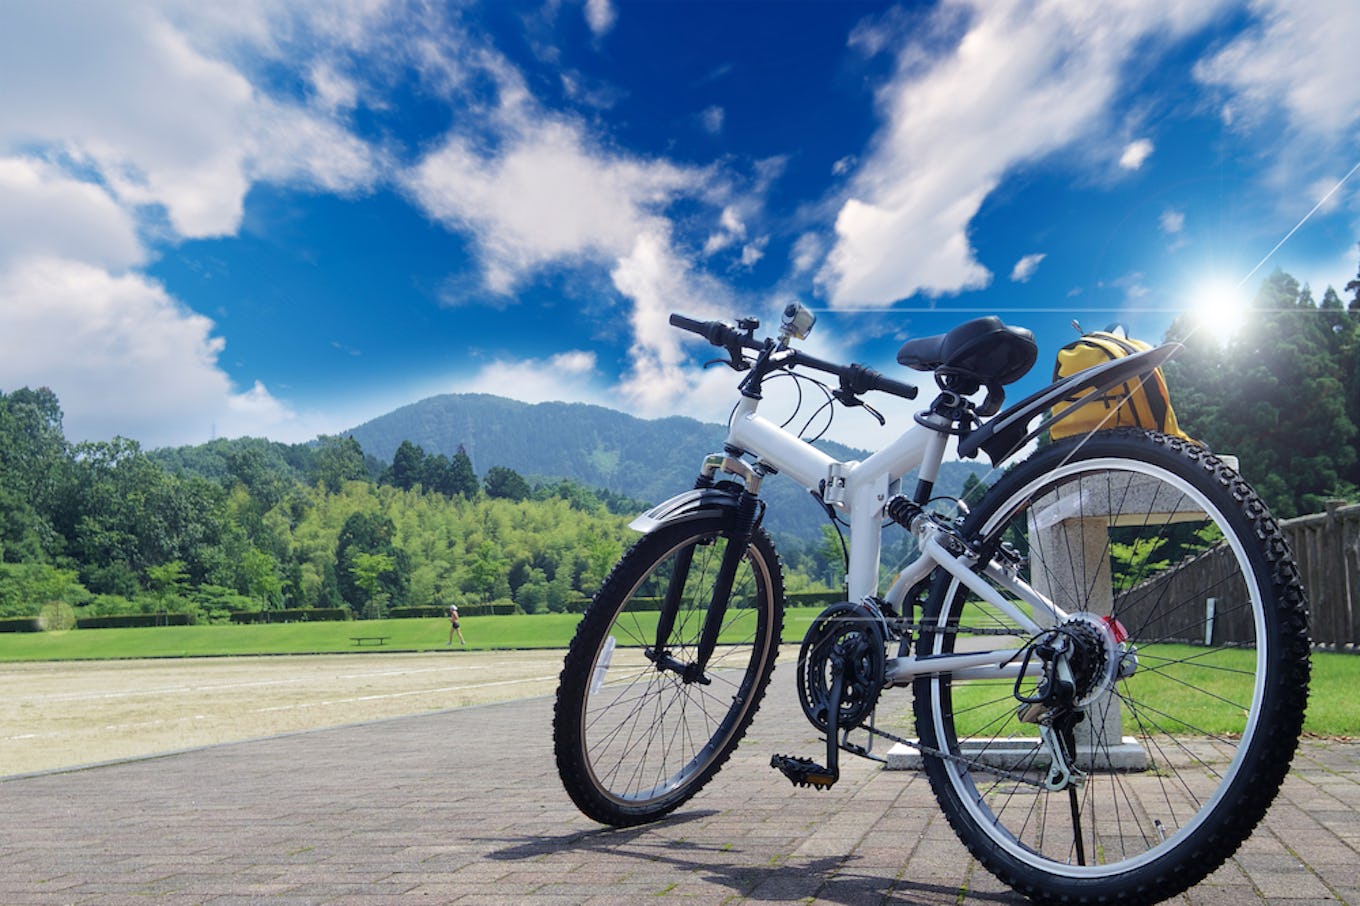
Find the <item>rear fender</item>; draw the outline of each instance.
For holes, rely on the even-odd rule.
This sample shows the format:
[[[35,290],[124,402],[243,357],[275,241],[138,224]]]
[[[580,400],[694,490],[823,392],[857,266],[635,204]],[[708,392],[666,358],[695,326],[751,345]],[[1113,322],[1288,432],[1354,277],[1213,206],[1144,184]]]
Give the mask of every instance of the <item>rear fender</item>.
[[[1056,403],[1076,397],[1082,403],[1095,399],[1113,387],[1151,372],[1180,350],[1180,344],[1170,343],[1092,367],[1057,381],[1002,412],[982,426],[960,439],[957,451],[962,458],[973,458],[980,451],[985,452],[995,465],[999,465],[1033,439],[1054,422],[1075,413],[1080,406],[1076,405],[1066,409],[1055,418],[1051,414],[1051,407]],[[1035,418],[1044,416],[1036,426],[1032,426]]]

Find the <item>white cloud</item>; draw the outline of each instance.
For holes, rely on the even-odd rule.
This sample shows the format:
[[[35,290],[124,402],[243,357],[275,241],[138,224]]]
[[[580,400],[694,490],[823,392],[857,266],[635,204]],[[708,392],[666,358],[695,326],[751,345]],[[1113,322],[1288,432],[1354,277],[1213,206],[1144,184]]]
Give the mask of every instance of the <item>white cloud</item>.
[[[329,61],[322,60],[314,63],[310,69],[308,76],[318,100],[325,109],[342,111],[354,108],[358,102],[359,90],[355,81],[337,71]]]
[[[602,36],[611,30],[617,18],[617,13],[611,0],[586,0],[585,11],[587,22],[592,32],[598,37]]]
[[[763,236],[743,246],[740,258],[740,266],[747,268],[753,267],[765,256],[765,248],[768,243],[769,237]]]
[[[724,108],[715,105],[707,108],[699,114],[700,123],[705,131],[712,135],[717,135],[722,132],[725,116]]]
[[[358,89],[318,55],[310,70],[318,110],[272,96],[254,85],[235,57],[283,56],[280,48],[298,28],[348,41],[366,33],[345,31],[381,10],[372,2],[347,4],[342,12],[319,7],[297,14],[287,3],[251,0],[227,8],[178,0],[95,4],[57,1],[6,5],[0,35],[0,84],[23,87],[6,93],[0,117],[0,387],[51,385],[63,404],[67,435],[74,440],[132,436],[150,447],[248,433],[303,440],[322,419],[297,413],[256,380],[242,392],[219,364],[225,343],[213,321],[182,306],[157,282],[137,272],[149,259],[148,238],[199,237],[229,235],[239,229],[246,192],[261,179],[344,193],[367,187],[382,173],[381,158],[331,116],[358,103]]]
[[[550,263],[588,259],[614,260],[628,252],[639,234],[653,228],[658,210],[676,196],[697,190],[699,174],[661,162],[649,162],[613,156],[593,147],[579,126],[564,120],[516,116],[505,128],[505,145],[495,157],[482,154],[469,140],[453,134],[405,177],[407,187],[421,207],[446,225],[472,232],[485,262],[487,285],[498,292],[508,292],[532,270]]]
[[[949,53],[937,54],[910,42],[900,51],[897,76],[879,93],[884,122],[870,152],[862,158],[835,223],[836,243],[818,277],[834,306],[883,306],[917,293],[939,295],[987,285],[992,276],[975,258],[966,230],[983,201],[1010,169],[1070,145],[1104,123],[1126,67],[1136,57],[1151,59],[1159,42],[1185,36],[1213,19],[1223,2],[1186,4],[1170,0],[1130,0],[1093,4],[1078,0],[1049,0],[1037,3],[1006,0],[985,4],[947,0],[937,12],[937,22],[967,22],[966,32]],[[949,31],[942,27],[922,29],[927,34]],[[861,32],[865,47],[874,44]]]
[[[1260,21],[1196,68],[1196,75],[1206,83],[1226,87],[1233,95],[1233,110],[1248,113],[1248,120],[1255,121],[1271,108],[1283,108],[1295,130],[1332,139],[1354,138],[1360,116],[1360,80],[1354,75],[1354,48],[1360,45],[1360,21],[1353,0],[1313,0],[1304,4],[1288,0],[1255,0],[1250,4]]]
[[[638,237],[631,252],[617,263],[611,274],[616,289],[634,302],[631,320],[635,341],[631,374],[624,381],[623,388],[626,395],[648,411],[663,410],[668,401],[689,391],[691,374],[684,364],[679,332],[668,324],[669,314],[676,311],[701,319],[709,317],[713,308],[692,287],[692,275],[687,265],[672,253],[667,237],[661,234],[649,233]]]
[[[0,157],[0,274],[9,266],[33,256],[52,256],[84,261],[117,270],[141,264],[145,256],[133,219],[102,187],[67,176],[60,168],[40,160]]]
[[[1030,279],[1046,256],[1046,253],[1034,253],[1021,257],[1014,266],[1009,278],[1014,282],[1026,283]]]
[[[595,355],[589,351],[572,350],[544,359],[498,359],[481,368],[475,375],[452,382],[454,392],[484,393],[507,397],[530,403],[556,401],[611,405],[609,395],[598,387]]]
[[[9,92],[0,108],[0,148],[49,148],[96,172],[124,207],[163,206],[171,226],[183,237],[227,236],[239,228],[245,194],[256,179],[296,181],[333,190],[363,188],[377,178],[378,156],[321,114],[265,96],[228,59],[207,55],[187,31],[200,4],[167,3],[92,4],[57,2],[7,7],[5,28],[0,29],[0,84],[25,86],[22,91]],[[242,13],[241,28],[263,15],[264,3]]]
[[[71,439],[106,439],[116,434],[133,437],[150,446],[205,441],[213,434],[259,433],[287,424],[295,416],[259,383],[241,394],[217,364],[225,342],[213,334],[214,322],[179,305],[156,283],[138,274],[116,276],[86,263],[49,257],[32,258],[0,274],[0,334],[5,349],[0,358],[0,387],[51,386],[64,409],[66,434]]]
[[[596,355],[591,351],[574,350],[552,356],[549,363],[554,374],[582,375],[592,374],[595,370],[597,362]]]
[[[1119,166],[1126,170],[1139,170],[1154,151],[1153,143],[1146,138],[1136,140],[1126,145],[1119,160]]]
[[[1184,230],[1185,222],[1185,216],[1183,212],[1172,209],[1167,209],[1160,215],[1159,222],[1160,227],[1164,233],[1175,236],[1179,234]]]
[[[795,274],[804,274],[814,269],[825,253],[825,244],[822,236],[816,233],[809,232],[801,234],[794,242],[790,254],[790,260]]]
[[[746,228],[741,216],[735,207],[729,206],[724,208],[719,217],[719,228],[708,237],[703,247],[703,255],[710,256],[729,247],[745,238],[746,234]]]

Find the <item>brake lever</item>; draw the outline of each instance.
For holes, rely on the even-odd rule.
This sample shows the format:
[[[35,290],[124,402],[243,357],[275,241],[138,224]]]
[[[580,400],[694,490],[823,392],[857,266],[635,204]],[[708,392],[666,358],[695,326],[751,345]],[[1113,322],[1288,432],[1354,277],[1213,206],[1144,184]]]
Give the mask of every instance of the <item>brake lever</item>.
[[[715,359],[704,363],[703,368],[708,368],[715,365],[724,365],[731,368],[736,371],[744,371],[748,370],[752,367],[751,362],[743,356],[739,358],[735,357],[731,359]]]
[[[862,407],[877,420],[881,427],[886,425],[886,418],[877,410],[852,393],[843,389],[832,390],[833,396],[847,408]]]

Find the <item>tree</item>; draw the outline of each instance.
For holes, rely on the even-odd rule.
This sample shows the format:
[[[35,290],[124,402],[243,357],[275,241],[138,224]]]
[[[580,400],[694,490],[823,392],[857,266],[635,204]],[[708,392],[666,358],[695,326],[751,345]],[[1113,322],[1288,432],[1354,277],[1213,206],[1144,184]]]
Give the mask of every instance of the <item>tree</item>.
[[[90,595],[86,588],[79,583],[75,570],[57,568],[47,564],[36,563],[22,564],[0,563],[0,617],[29,616],[37,615],[45,604],[56,601],[68,604],[83,603]]]
[[[332,493],[338,493],[347,481],[368,480],[368,473],[362,448],[352,436],[341,437],[324,435],[319,437],[315,465],[315,480]]]
[[[383,579],[395,571],[396,561],[393,556],[383,553],[355,552],[350,568],[355,585],[364,592],[365,598],[361,613],[365,619],[380,619],[386,616],[390,595],[384,588]]]
[[[423,449],[407,440],[403,440],[395,452],[392,464],[385,475],[388,483],[404,490],[410,490],[418,484],[424,484],[426,479],[426,455]]]
[[[278,564],[273,557],[255,547],[250,547],[242,557],[241,572],[246,582],[246,593],[266,609],[280,607],[283,602],[284,584],[278,570]]]
[[[456,493],[466,498],[471,499],[477,496],[479,489],[479,483],[472,463],[464,447],[460,444],[451,462],[451,496]]]
[[[258,512],[262,514],[277,505],[287,493],[289,483],[281,473],[271,466],[263,449],[259,445],[231,447],[225,455],[228,474],[243,486],[258,506]]]
[[[468,565],[468,581],[465,590],[483,602],[490,602],[499,598],[511,596],[507,574],[507,562],[501,550],[490,542],[483,542],[477,546],[475,550],[469,552],[471,556]]]
[[[1348,414],[1341,351],[1344,339],[1330,330],[1338,312],[1319,309],[1307,288],[1278,270],[1263,283],[1245,327],[1227,338],[1192,329],[1184,319],[1173,323],[1167,338],[1184,343],[1185,349],[1165,367],[1179,419],[1190,435],[1203,439],[1217,452],[1239,456],[1244,475],[1255,485],[1277,516],[1286,517],[1319,510],[1328,497],[1352,494],[1355,486],[1345,477],[1354,473],[1356,424]]]
[[[517,501],[527,500],[531,495],[532,491],[525,479],[512,469],[502,466],[495,466],[488,471],[483,483],[483,487],[488,497],[506,499]]]
[[[961,499],[971,507],[975,507],[989,488],[988,484],[979,478],[976,473],[969,473],[965,478],[962,486]]]
[[[173,602],[183,594],[187,585],[186,567],[183,561],[174,560],[164,564],[148,566],[146,570],[150,590],[154,593],[158,611],[167,612],[173,609]]]
[[[69,480],[69,452],[62,430],[62,413],[56,395],[48,388],[33,390],[22,388],[8,395],[0,391],[0,562],[48,561],[62,553],[63,538],[52,522],[63,485]]]
[[[363,555],[378,555],[391,559],[390,567],[377,574],[383,591],[387,596],[386,600],[402,600],[409,582],[410,568],[409,557],[393,545],[395,526],[390,518],[380,513],[357,512],[347,518],[339,534],[336,545],[335,564],[336,582],[341,599],[357,614],[365,614],[365,607],[372,601],[374,593],[359,584],[359,574],[355,570]],[[371,566],[376,561],[364,560]]]
[[[844,541],[836,528],[829,524],[820,525],[821,541],[812,552],[814,563],[813,571],[816,577],[824,581],[830,588],[843,588],[846,580],[846,569]]]
[[[461,445],[452,460],[442,454],[425,457],[421,467],[422,483],[426,489],[447,497],[461,496],[468,499],[476,498],[479,490],[479,483],[470,459]]]

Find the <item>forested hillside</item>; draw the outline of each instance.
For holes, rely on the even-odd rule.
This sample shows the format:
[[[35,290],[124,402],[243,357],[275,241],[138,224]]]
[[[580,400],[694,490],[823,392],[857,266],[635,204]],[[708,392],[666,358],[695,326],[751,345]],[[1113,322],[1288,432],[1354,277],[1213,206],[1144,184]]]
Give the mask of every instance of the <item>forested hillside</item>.
[[[225,441],[168,456],[180,473],[167,468],[128,439],[68,445],[62,435],[60,405],[51,391],[20,389],[0,400],[0,617],[27,617],[49,609],[59,619],[134,613],[186,613],[196,620],[224,620],[231,612],[316,607],[348,610],[362,617],[382,616],[395,606],[504,604],[531,612],[568,609],[590,594],[632,537],[624,517],[611,512],[607,501],[581,485],[563,481],[532,488],[508,470],[489,470],[488,481],[479,480],[466,465],[469,482],[455,489],[430,489],[389,467],[374,481],[358,443],[349,438],[323,438],[314,446],[296,447],[255,440]],[[429,456],[427,477],[461,474],[456,461]]]
[[[443,395],[405,406],[346,432],[370,454],[389,461],[404,440],[432,453],[453,456],[462,449],[479,469],[490,463],[508,467],[532,479],[553,481],[567,479],[652,505],[690,487],[706,454],[721,451],[726,427],[679,417],[645,420],[599,406],[559,403],[528,404],[489,395]],[[762,493],[770,503],[766,524],[773,533],[817,543],[827,519],[815,501],[792,481],[776,477],[765,483]],[[978,463],[946,462],[937,489],[942,495],[959,495],[967,478],[988,471]],[[863,459],[868,453],[823,440],[818,445],[839,460]]]

